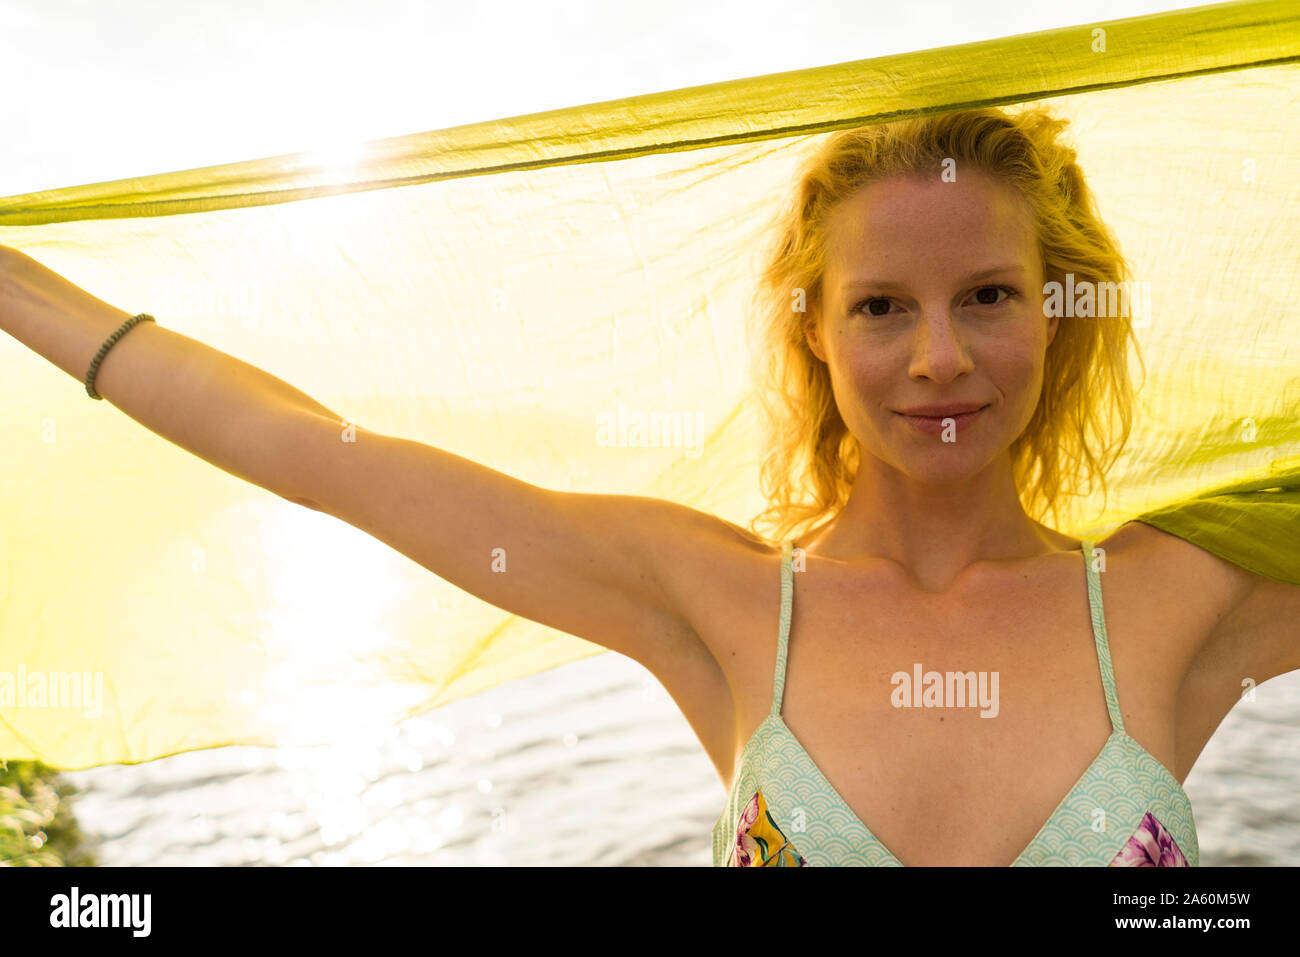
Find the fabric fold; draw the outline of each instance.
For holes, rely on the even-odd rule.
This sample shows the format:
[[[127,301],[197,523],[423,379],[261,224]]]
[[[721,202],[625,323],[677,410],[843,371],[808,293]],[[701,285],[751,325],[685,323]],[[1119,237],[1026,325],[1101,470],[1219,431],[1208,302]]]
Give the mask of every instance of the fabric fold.
[[[1186,540],[1248,570],[1277,581],[1300,585],[1300,464],[1261,477],[1249,479],[1208,490],[1171,504],[1145,512],[1134,519]]]

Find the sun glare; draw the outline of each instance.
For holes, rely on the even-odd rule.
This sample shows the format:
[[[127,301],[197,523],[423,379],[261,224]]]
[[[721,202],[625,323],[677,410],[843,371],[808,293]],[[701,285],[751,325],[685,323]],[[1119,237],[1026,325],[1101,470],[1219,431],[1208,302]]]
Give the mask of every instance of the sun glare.
[[[365,141],[347,140],[326,143],[306,152],[304,159],[307,165],[320,167],[330,179],[344,179],[354,174],[361,160],[365,158],[367,151]]]

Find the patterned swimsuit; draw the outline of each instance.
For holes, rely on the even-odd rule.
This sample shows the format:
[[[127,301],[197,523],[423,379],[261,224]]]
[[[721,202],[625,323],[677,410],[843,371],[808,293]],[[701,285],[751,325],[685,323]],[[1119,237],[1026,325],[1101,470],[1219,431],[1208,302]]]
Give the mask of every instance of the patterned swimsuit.
[[[714,866],[903,865],[894,854],[859,820],[784,723],[780,715],[793,597],[792,540],[783,543],[779,637],[771,711],[744,746],[725,807],[713,828],[712,853]],[[1198,866],[1199,850],[1190,801],[1181,785],[1161,763],[1126,733],[1118,703],[1106,631],[1099,574],[1093,562],[1093,540],[1082,541],[1093,634],[1112,730],[1104,746],[1011,866],[1073,865],[1148,866]]]

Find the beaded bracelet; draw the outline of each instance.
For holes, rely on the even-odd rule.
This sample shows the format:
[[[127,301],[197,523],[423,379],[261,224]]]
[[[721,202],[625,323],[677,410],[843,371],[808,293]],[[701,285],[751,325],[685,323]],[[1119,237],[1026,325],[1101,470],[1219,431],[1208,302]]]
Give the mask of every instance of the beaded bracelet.
[[[85,382],[86,390],[91,399],[102,400],[101,396],[94,391],[93,384],[99,365],[106,354],[133,326],[142,321],[157,321],[150,315],[142,313],[133,317],[125,322],[104,342],[91,364]]]

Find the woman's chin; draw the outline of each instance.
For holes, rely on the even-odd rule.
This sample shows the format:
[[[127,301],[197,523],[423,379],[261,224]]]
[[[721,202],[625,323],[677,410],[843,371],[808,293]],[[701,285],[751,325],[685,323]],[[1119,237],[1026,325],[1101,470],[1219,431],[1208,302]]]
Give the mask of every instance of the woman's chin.
[[[970,445],[961,449],[950,445],[927,450],[908,449],[898,450],[893,459],[900,471],[916,482],[933,485],[951,485],[965,482],[979,475],[989,464],[990,458],[983,449]]]

